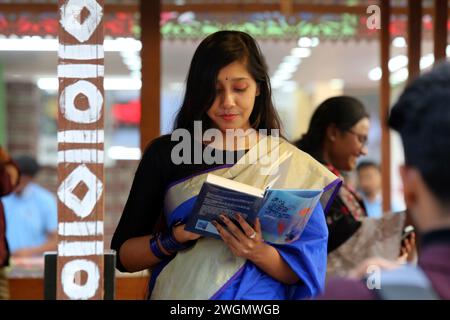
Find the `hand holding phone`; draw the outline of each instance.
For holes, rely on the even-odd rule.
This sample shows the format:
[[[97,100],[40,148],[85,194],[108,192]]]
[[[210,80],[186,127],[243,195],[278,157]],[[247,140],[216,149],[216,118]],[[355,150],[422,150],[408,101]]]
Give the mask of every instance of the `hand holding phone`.
[[[416,255],[416,253],[415,228],[410,225],[408,225],[403,231],[402,235],[401,240],[400,254],[399,259],[403,261],[403,263],[409,262],[410,263],[415,261]]]
[[[412,235],[415,231],[414,227],[411,225],[409,225],[405,227],[402,233],[401,241],[402,239],[402,241],[408,238],[411,238]]]

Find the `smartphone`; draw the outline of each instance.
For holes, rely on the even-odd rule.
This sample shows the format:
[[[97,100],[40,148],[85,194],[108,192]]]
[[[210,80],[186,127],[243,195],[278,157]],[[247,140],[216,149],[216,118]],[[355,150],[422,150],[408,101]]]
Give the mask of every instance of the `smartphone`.
[[[411,236],[411,235],[415,230],[413,226],[411,225],[409,225],[405,227],[402,233],[401,241],[402,239],[402,241],[406,239]]]

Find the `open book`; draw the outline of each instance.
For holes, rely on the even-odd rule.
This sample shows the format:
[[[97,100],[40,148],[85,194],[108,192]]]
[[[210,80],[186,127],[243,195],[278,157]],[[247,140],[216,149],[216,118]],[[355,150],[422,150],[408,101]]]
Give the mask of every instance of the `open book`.
[[[240,213],[249,224],[253,226],[255,219],[259,217],[264,240],[270,242],[280,244],[288,243],[297,240],[300,236],[319,201],[323,191],[319,190],[284,189],[274,189],[275,181],[269,184],[269,187],[263,190],[235,181],[211,174],[208,174],[207,178],[202,187],[186,225],[185,230],[220,239],[217,229],[210,222],[214,220],[221,224],[219,215],[224,213],[232,220],[236,213]]]

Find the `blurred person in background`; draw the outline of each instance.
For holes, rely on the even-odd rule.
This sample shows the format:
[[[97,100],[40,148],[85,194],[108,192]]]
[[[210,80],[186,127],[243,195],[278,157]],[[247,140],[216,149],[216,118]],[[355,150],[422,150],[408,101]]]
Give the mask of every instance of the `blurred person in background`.
[[[372,218],[379,218],[383,215],[382,202],[382,181],[380,168],[378,164],[369,160],[365,160],[358,163],[356,170],[357,172],[357,185],[362,197],[363,202],[368,216]],[[391,209],[392,212],[398,212],[404,210],[404,208],[401,204],[394,200],[393,199]]]
[[[10,248],[12,258],[23,257],[42,256],[44,252],[56,250],[57,238],[57,208],[55,196],[47,190],[35,183],[33,180],[40,168],[36,160],[31,156],[23,155],[13,159],[20,170],[21,177],[18,186],[15,188],[13,193],[2,199],[4,207],[7,226],[7,230],[6,234]]]
[[[9,299],[9,291],[8,280],[6,274],[6,268],[9,262],[9,250],[6,235],[6,227],[3,207],[0,200],[0,300]],[[0,197],[2,198],[9,193],[11,193],[19,180],[19,171],[5,150],[0,145]]]
[[[360,263],[369,257],[380,256],[395,261],[399,256],[402,230],[404,226],[405,214],[387,215],[381,219],[369,219],[362,198],[344,178],[344,182],[326,214],[326,219],[329,232],[328,247],[327,276],[346,275]],[[321,103],[313,113],[307,133],[295,143],[297,147],[313,156],[337,176],[342,177],[342,172],[351,172],[356,168],[358,157],[367,155],[367,140],[370,124],[369,116],[363,104],[355,98],[348,96],[336,96],[328,99]]]
[[[405,155],[405,164],[401,167],[400,172],[404,188],[404,196],[406,205],[417,230],[419,243],[418,265],[401,265],[376,257],[366,260],[351,273],[352,278],[333,279],[329,281],[323,299],[450,299],[450,183],[450,171],[448,167],[450,160],[450,72],[450,63],[444,63],[412,82],[405,90],[393,108],[389,120],[389,126],[400,134],[403,143]],[[367,270],[372,270],[373,274],[369,275]]]

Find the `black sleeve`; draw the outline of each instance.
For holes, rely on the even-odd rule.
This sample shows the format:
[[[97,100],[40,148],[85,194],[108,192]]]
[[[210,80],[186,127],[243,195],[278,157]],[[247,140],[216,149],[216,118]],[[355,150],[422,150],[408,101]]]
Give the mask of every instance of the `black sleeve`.
[[[351,237],[358,229],[361,225],[361,222],[356,220],[345,205],[339,196],[336,196],[331,205],[326,215],[326,219],[329,232],[328,245],[328,253],[332,252]]]
[[[164,171],[167,170],[167,165],[163,165],[164,158],[167,158],[167,154],[161,138],[158,138],[149,145],[144,152],[134,177],[130,193],[123,212],[111,242],[111,248],[117,252],[116,267],[121,271],[126,271],[120,260],[119,252],[120,248],[124,242],[131,238],[149,235],[153,232],[155,225],[163,211],[163,207],[165,183],[165,176]]]

